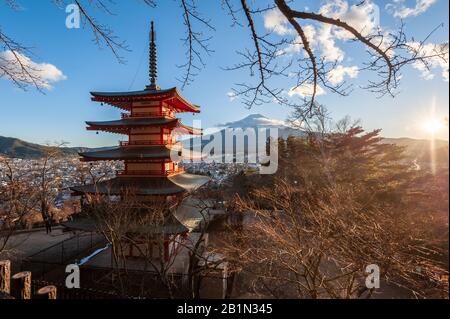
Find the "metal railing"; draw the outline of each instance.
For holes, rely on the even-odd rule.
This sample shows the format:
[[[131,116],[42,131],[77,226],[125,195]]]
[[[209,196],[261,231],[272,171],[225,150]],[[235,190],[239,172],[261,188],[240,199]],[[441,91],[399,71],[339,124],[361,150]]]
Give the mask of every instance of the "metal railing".
[[[119,170],[115,173],[119,176],[167,176],[176,173],[180,173],[184,171],[183,167],[178,169],[176,170],[167,170],[163,171],[159,170]]]
[[[127,299],[132,297],[122,296],[118,294],[113,290],[108,291],[104,291],[89,287],[89,288],[82,287],[75,289],[69,289],[64,285],[60,283],[51,282],[42,280],[32,280],[31,287],[34,296],[36,294],[39,288],[45,286],[55,286],[57,289],[57,299],[70,300],[77,300],[79,299],[86,300],[95,299],[93,300],[104,299]]]
[[[172,145],[176,143],[176,142],[171,141],[157,140],[136,140],[134,141],[121,141],[120,140],[119,145],[124,147],[129,146],[139,146],[158,145]]]
[[[27,260],[31,261],[63,264],[74,261],[75,259],[83,256],[89,252],[94,250],[99,247],[104,246],[107,242],[104,236],[100,234],[90,232],[88,233],[80,233],[44,249],[27,257]]]
[[[159,111],[157,112],[140,112],[126,113],[122,113],[121,116],[122,119],[134,118],[138,118],[157,117],[162,117],[160,116],[169,117],[173,117],[174,115],[174,113],[173,112],[163,111]]]
[[[182,147],[181,143],[177,142],[178,141],[162,140],[136,140],[134,141],[119,141],[119,145],[122,147],[133,146],[146,146],[161,145],[165,145],[167,146],[180,148]]]

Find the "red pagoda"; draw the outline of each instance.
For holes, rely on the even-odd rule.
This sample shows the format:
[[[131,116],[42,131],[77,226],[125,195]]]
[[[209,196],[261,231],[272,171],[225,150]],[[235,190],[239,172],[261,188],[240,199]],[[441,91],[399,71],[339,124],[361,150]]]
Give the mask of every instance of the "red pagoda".
[[[155,35],[152,21],[150,36],[150,63],[149,70],[150,84],[146,86],[144,90],[127,92],[91,92],[93,101],[104,103],[124,110],[120,120],[96,122],[87,122],[87,130],[101,131],[126,135],[128,140],[120,141],[119,147],[103,150],[80,153],[81,160],[86,162],[99,161],[124,161],[124,170],[118,172],[115,178],[94,184],[78,186],[71,188],[75,195],[97,194],[106,195],[120,195],[132,188],[134,194],[144,200],[148,199],[166,202],[168,207],[175,207],[188,193],[209,181],[207,177],[185,173],[183,169],[178,162],[172,160],[171,154],[176,154],[181,158],[183,150],[172,133],[176,129],[180,129],[186,134],[201,134],[201,132],[183,124],[175,115],[180,112],[189,112],[196,113],[200,112],[199,106],[192,104],[182,97],[177,88],[162,89],[156,84],[157,76],[157,69]],[[175,218],[169,210],[163,226],[149,231],[161,233],[167,238],[164,254],[167,259],[169,252],[169,243],[176,237],[187,233],[188,229]],[[134,256],[131,250],[128,255]],[[73,225],[66,226],[77,228]]]

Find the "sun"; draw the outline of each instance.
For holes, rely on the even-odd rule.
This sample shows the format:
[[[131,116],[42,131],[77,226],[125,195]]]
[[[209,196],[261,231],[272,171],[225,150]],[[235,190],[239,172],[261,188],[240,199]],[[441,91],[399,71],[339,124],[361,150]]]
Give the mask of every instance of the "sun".
[[[428,132],[429,133],[434,134],[438,132],[441,128],[442,127],[442,123],[439,120],[435,119],[430,119],[424,123],[424,130]]]

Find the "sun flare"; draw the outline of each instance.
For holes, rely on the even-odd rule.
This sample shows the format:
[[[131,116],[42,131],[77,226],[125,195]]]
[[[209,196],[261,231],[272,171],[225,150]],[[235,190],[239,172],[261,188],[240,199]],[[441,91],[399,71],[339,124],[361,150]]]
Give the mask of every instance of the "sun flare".
[[[428,132],[429,133],[434,134],[438,132],[441,128],[442,127],[442,123],[439,120],[435,119],[430,119],[424,123],[424,130]]]

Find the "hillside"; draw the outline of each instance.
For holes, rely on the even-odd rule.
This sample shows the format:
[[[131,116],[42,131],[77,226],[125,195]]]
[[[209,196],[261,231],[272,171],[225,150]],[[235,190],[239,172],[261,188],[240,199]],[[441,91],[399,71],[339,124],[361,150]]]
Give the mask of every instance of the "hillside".
[[[49,148],[48,146],[41,145],[27,142],[16,138],[6,137],[0,136],[0,155],[11,157],[27,159],[39,158],[42,157]],[[80,148],[62,147],[61,150],[62,153],[67,156],[75,156],[82,149]]]
[[[429,140],[406,138],[386,138],[382,140],[385,143],[394,144],[405,147],[405,154],[410,158],[415,159],[420,162],[431,162],[431,141]],[[435,156],[434,160],[438,163],[444,164],[449,162],[449,142],[442,140],[436,140],[434,143],[435,150],[434,155]]]
[[[283,121],[268,118],[260,114],[252,114],[242,119],[234,122],[217,125],[218,131],[212,134],[185,140],[183,141],[184,147],[188,149],[197,145],[204,146],[216,138],[220,140],[224,141],[226,129],[269,128],[278,129],[278,136],[285,139],[289,136],[304,136],[305,132],[300,129],[293,127],[288,123]],[[38,158],[44,155],[45,151],[48,147],[23,141],[15,138],[0,136],[0,155],[5,155],[11,157],[28,159],[33,158]],[[407,157],[418,162],[431,162],[430,141],[428,140],[407,138],[384,138],[382,142],[404,146]],[[435,162],[443,164],[448,163],[449,159],[449,145],[448,141],[440,140],[435,140]],[[65,147],[60,149],[65,156],[76,156],[78,152],[88,150],[87,148],[73,147]],[[244,149],[236,149],[235,152],[244,152],[245,148],[256,149],[245,140],[244,145],[241,145]],[[99,148],[93,150],[106,149],[104,148]]]

